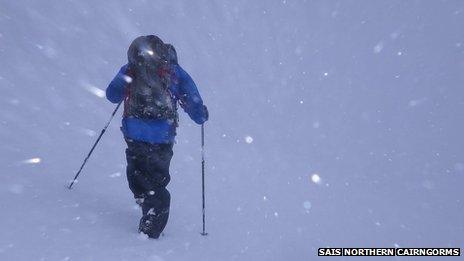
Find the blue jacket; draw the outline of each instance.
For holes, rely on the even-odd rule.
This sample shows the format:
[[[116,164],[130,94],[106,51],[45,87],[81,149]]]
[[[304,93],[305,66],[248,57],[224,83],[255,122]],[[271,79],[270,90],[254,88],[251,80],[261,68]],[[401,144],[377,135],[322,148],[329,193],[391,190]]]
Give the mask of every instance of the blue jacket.
[[[195,84],[191,77],[178,65],[173,65],[174,76],[177,80],[172,83],[169,87],[172,95],[194,122],[201,124],[208,120],[208,112],[203,102]],[[168,120],[144,120],[132,117],[130,118],[123,117],[121,129],[125,137],[130,139],[152,143],[173,143],[176,135],[176,123]],[[131,78],[128,75],[128,65],[125,64],[111,82],[106,90],[106,96],[109,101],[113,103],[120,103],[124,98],[125,89],[130,87]]]

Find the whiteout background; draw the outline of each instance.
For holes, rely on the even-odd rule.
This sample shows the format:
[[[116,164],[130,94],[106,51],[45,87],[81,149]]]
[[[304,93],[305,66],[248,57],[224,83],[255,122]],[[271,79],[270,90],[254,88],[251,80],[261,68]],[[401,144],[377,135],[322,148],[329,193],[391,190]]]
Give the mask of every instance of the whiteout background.
[[[464,211],[462,185],[464,181],[464,90],[464,1],[253,1],[19,1],[0,0],[0,163],[0,260],[314,260],[318,247],[462,247],[464,239]],[[207,169],[207,237],[201,237],[200,128],[182,115],[171,171],[172,212],[165,236],[159,240],[148,240],[136,233],[140,212],[134,205],[125,177],[125,145],[119,130],[120,112],[98,146],[73,191],[65,190],[65,183],[72,178],[115,106],[104,100],[102,91],[126,60],[126,48],[136,36],[155,33],[177,47],[180,64],[193,76],[210,111],[210,121],[206,124]]]

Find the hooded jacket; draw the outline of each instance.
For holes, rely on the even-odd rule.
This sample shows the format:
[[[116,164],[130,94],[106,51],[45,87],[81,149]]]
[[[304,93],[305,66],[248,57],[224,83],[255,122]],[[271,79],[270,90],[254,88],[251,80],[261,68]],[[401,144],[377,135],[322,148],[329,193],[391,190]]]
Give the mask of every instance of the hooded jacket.
[[[171,83],[169,87],[170,92],[175,100],[175,102],[179,104],[195,123],[202,124],[208,120],[208,112],[193,80],[186,71],[185,71],[177,64],[173,64],[171,70],[173,74]],[[143,119],[123,116],[121,129],[126,139],[130,139],[147,142],[152,144],[161,143],[172,143],[175,141],[177,122],[171,120]],[[106,89],[106,96],[109,101],[113,103],[118,103],[124,100],[125,96],[132,80],[128,68],[127,64],[122,67]]]

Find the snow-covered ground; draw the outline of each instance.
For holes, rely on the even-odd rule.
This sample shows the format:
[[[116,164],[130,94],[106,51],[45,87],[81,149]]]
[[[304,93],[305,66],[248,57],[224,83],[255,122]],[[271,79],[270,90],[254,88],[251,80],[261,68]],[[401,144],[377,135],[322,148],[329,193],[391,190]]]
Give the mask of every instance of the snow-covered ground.
[[[464,242],[464,208],[462,186],[464,179],[464,30],[464,1],[187,1],[146,1],[0,0],[0,256],[2,260],[314,260],[319,247],[462,247]],[[201,237],[200,128],[182,115],[171,171],[172,210],[165,236],[158,240],[148,240],[136,232],[140,213],[133,201],[125,179],[124,143],[119,129],[120,111],[90,159],[75,189],[69,191],[64,187],[73,176],[114,108],[104,97],[104,89],[126,59],[126,48],[135,36],[154,33],[176,46],[181,64],[194,78],[210,111],[210,120],[206,126],[207,168],[207,237]]]

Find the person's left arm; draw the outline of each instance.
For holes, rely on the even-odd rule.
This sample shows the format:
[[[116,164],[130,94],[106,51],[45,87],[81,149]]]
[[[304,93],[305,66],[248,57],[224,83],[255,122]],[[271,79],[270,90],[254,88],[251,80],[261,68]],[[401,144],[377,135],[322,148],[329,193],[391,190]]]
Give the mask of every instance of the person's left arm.
[[[177,82],[178,80],[178,97],[177,97],[180,101],[180,105],[193,121],[198,124],[202,124],[208,120],[209,114],[207,108],[204,104],[197,87],[195,83],[188,73],[184,70],[177,64],[175,67]]]

